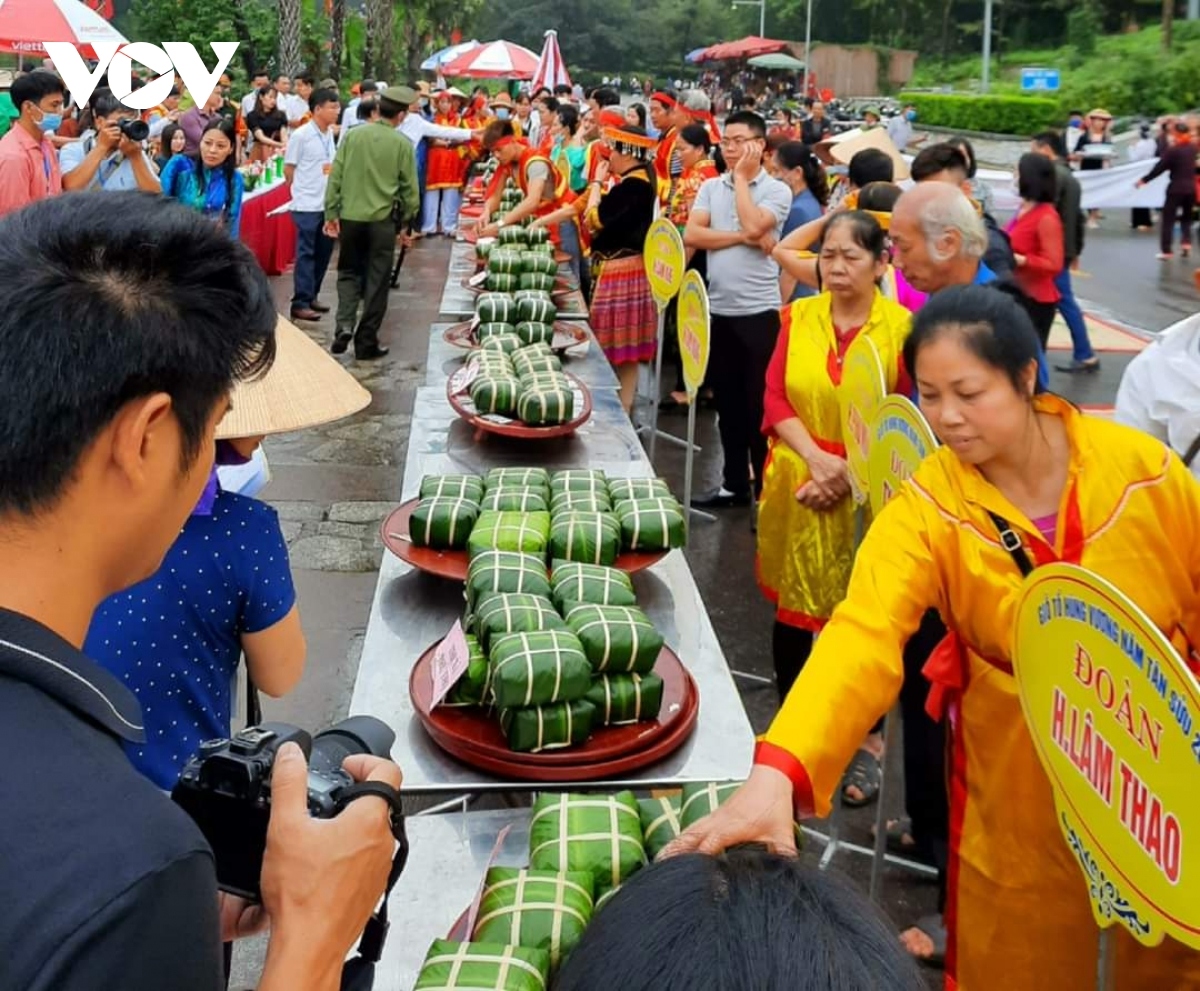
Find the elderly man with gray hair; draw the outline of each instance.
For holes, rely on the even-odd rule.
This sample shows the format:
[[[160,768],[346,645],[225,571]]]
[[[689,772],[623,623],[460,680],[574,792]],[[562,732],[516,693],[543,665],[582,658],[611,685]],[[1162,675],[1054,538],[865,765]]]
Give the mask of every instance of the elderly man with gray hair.
[[[917,183],[896,201],[891,220],[890,233],[893,250],[893,262],[913,288],[931,294],[951,286],[972,284],[992,286],[1019,299],[1021,291],[1010,282],[1001,279],[982,261],[988,246],[987,230],[973,203],[957,186],[940,182]],[[1044,353],[1039,353],[1039,383],[1044,388],[1048,386],[1048,370]]]

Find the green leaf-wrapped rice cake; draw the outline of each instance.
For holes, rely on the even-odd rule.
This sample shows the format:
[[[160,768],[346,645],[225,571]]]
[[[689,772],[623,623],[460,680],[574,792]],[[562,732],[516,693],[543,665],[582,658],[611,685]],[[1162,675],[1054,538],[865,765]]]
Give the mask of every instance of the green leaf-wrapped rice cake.
[[[552,559],[578,562],[599,565],[612,565],[620,552],[621,535],[620,526],[615,517],[608,513],[574,510],[560,513],[552,517],[550,533],[550,551]]]
[[[527,296],[517,299],[517,310],[518,322],[526,321],[552,325],[557,317],[557,308],[548,294],[543,297],[533,297]]]
[[[494,866],[487,872],[472,940],[547,950],[553,971],[578,942],[593,913],[593,877],[587,872],[563,873]]]
[[[634,501],[642,499],[669,498],[671,494],[669,487],[665,480],[658,478],[649,479],[639,478],[610,478],[609,483],[609,490],[614,503]]]
[[[465,474],[449,474],[445,475],[427,475],[422,478],[419,491],[419,498],[461,498],[477,503],[481,502],[484,492],[484,480],[481,476]]]
[[[481,598],[475,608],[472,618],[472,628],[486,649],[497,636],[518,632],[531,632],[547,630],[566,630],[565,622],[553,607],[549,599],[524,593],[499,593]]]
[[[548,951],[493,943],[461,943],[448,940],[435,940],[429,949],[414,987],[414,991],[524,991],[546,991],[550,970],[550,956]]]
[[[496,351],[510,355],[524,346],[522,340],[514,333],[495,334],[481,341],[480,345],[481,349]]]
[[[517,286],[521,289],[538,289],[548,291],[552,291],[555,281],[555,276],[551,274],[539,273],[524,273],[517,277]]]
[[[564,871],[588,871],[594,876],[597,896],[620,885],[647,862],[637,802],[632,792],[622,791],[612,795],[568,794],[541,794],[533,805],[530,827],[530,868]]]
[[[485,489],[491,489],[502,485],[509,486],[535,487],[544,491],[547,497],[549,496],[549,473],[545,468],[535,467],[500,467],[490,469],[485,477]]]
[[[525,229],[516,225],[508,225],[500,229],[498,237],[500,244],[507,245],[524,245],[528,243],[528,239]]]
[[[520,279],[527,277],[497,272],[489,272],[486,279],[487,290],[494,292],[510,293],[516,290],[520,285]],[[530,278],[540,278],[542,277],[528,276]]]
[[[566,469],[555,472],[550,478],[551,496],[567,492],[585,492],[590,494],[602,492],[605,496],[609,495],[608,482],[604,472],[598,469]]]
[[[563,513],[574,511],[583,511],[611,513],[612,505],[606,492],[565,491],[553,495],[550,504],[550,511],[553,518]]]
[[[742,782],[728,782],[724,783],[697,783],[685,784],[682,789],[680,812],[680,822],[684,830],[713,812],[741,787]]]
[[[409,535],[414,546],[446,550],[460,550],[467,546],[467,542],[479,515],[479,505],[469,499],[444,497],[432,497],[420,500],[414,508],[409,525]]]
[[[562,364],[560,359],[549,350],[540,348],[535,345],[531,345],[519,352],[511,359],[514,372],[519,375],[538,371],[562,372]]]
[[[517,307],[516,302],[509,294],[488,292],[481,295],[476,302],[476,314],[480,320],[481,324],[492,323],[503,323],[515,326],[517,319]]]
[[[520,381],[514,376],[508,376],[488,374],[481,374],[470,385],[469,394],[477,412],[481,414],[497,414],[509,417],[516,412],[518,400],[521,390]]]
[[[595,708],[586,698],[549,705],[503,709],[500,714],[500,722],[510,749],[516,752],[535,753],[585,743],[595,724]]]
[[[505,334],[515,334],[515,325],[505,322],[494,321],[496,322],[481,322],[476,329],[476,335],[480,342],[486,341],[488,338]]]
[[[442,704],[451,707],[491,705],[491,668],[479,639],[471,634],[464,634],[468,647],[468,668],[447,694]]]
[[[466,595],[469,608],[474,609],[476,604],[488,595],[496,593],[525,593],[545,598],[549,597],[550,588],[545,561],[541,556],[503,551],[483,551],[471,556],[466,581]]]
[[[562,701],[572,701],[583,698],[590,688],[592,671],[577,637],[570,630],[547,630],[534,632],[502,634],[492,639],[489,648],[489,661],[492,667],[492,690],[497,703],[502,708],[540,706]]]
[[[616,502],[614,512],[621,526],[623,549],[631,551],[662,551],[683,546],[685,538],[685,528],[682,508],[673,497]]]
[[[517,417],[523,422],[531,426],[546,426],[562,424],[570,421],[574,415],[574,392],[566,388],[545,387],[540,385],[522,390],[517,402]]]
[[[594,680],[585,698],[597,708],[596,724],[611,726],[622,725],[656,719],[661,708],[664,686],[661,678],[652,673],[646,675],[628,674],[601,675]]]
[[[514,512],[492,511],[481,512],[468,540],[468,551],[472,557],[484,550],[507,551],[544,557],[550,530],[550,517],[548,512]]]
[[[648,674],[653,668],[665,641],[639,607],[633,606],[609,606],[581,603],[571,605],[564,616],[568,626],[578,637],[588,659],[597,674],[602,672]]]
[[[543,492],[537,489],[521,488],[515,487],[495,487],[486,493],[480,503],[480,509],[484,511],[546,512],[548,508]]]
[[[516,325],[516,333],[525,346],[541,343],[550,344],[553,338],[553,328],[551,324],[538,322],[522,321]]]
[[[542,244],[549,244],[549,230],[545,227],[531,227],[528,231],[528,240],[531,245]]]
[[[646,852],[652,860],[672,841],[682,833],[683,829],[680,819],[680,795],[670,795],[638,800],[639,809]]]
[[[615,568],[558,560],[554,560],[551,581],[551,597],[557,608],[565,614],[570,604],[583,603],[618,606],[636,606],[636,598],[629,575]]]

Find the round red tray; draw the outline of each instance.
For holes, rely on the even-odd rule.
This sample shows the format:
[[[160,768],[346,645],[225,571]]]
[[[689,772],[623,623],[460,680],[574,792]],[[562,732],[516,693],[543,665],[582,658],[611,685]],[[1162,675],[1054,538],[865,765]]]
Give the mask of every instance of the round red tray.
[[[561,274],[556,279],[550,292],[552,297],[562,297],[576,291]],[[484,284],[472,284],[472,279],[478,277],[478,271],[472,276],[464,277],[461,281],[461,286],[477,296],[490,291]]]
[[[413,499],[404,503],[385,518],[381,525],[381,538],[385,546],[397,556],[419,570],[453,580],[465,582],[469,561],[468,553],[464,550],[435,550],[415,546],[409,537],[411,515],[420,499]],[[630,574],[645,570],[663,559],[668,552],[629,552],[618,555],[613,566]]]
[[[583,396],[581,407],[573,419],[565,423],[546,426],[530,426],[518,420],[504,423],[494,421],[467,408],[462,401],[467,394],[465,389],[456,390],[456,376],[451,376],[447,383],[447,397],[451,406],[459,416],[476,428],[476,439],[483,433],[493,433],[498,435],[523,439],[546,439],[571,435],[590,418],[593,408],[591,392],[583,382],[570,373],[562,373],[569,380],[574,390]]]
[[[556,320],[553,325],[554,335],[550,346],[556,351],[564,351],[568,348],[588,341],[588,335],[577,322]],[[444,340],[453,346],[469,350],[477,350],[480,346],[474,336],[473,321],[463,321],[448,328],[444,334]]]
[[[599,779],[644,767],[672,753],[688,738],[699,712],[698,687],[675,653],[664,646],[653,669],[664,681],[663,701],[659,719],[624,726],[599,728],[582,745],[534,754],[510,751],[495,712],[475,707],[430,707],[432,692],[432,657],[437,647],[436,643],[420,656],[410,675],[410,694],[419,719],[433,740],[444,750],[469,765],[503,776],[527,780],[566,782]]]

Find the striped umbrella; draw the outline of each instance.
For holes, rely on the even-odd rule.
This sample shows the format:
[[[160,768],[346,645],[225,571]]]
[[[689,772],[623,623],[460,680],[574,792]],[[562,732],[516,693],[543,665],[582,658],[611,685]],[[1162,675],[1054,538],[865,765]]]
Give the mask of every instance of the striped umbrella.
[[[529,50],[513,43],[501,40],[482,45],[461,55],[442,67],[442,73],[447,77],[530,79],[537,66],[537,56]]]
[[[44,55],[43,42],[64,42],[76,45],[84,58],[96,57],[92,45],[98,42],[128,44],[128,40],[95,10],[90,6],[77,0],[0,0],[0,52]]]
[[[531,84],[531,91],[536,92],[543,86],[553,91],[559,85],[571,86],[571,81],[561,54],[555,30],[547,30],[544,35],[545,41]]]

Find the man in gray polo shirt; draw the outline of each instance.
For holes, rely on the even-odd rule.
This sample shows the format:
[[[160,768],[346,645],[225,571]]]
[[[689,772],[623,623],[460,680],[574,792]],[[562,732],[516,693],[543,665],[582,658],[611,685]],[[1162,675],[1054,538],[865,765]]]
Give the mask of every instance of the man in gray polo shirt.
[[[779,332],[781,299],[778,266],[770,256],[791,206],[791,192],[785,184],[769,176],[762,166],[766,132],[764,120],[752,111],[740,111],[727,118],[721,148],[729,172],[702,184],[688,219],[683,241],[688,248],[706,251],[712,335],[708,380],[714,391],[724,458],[723,484],[716,492],[695,502],[697,506],[716,508],[749,504],[761,486],[767,443],[761,430],[766,372]]]

